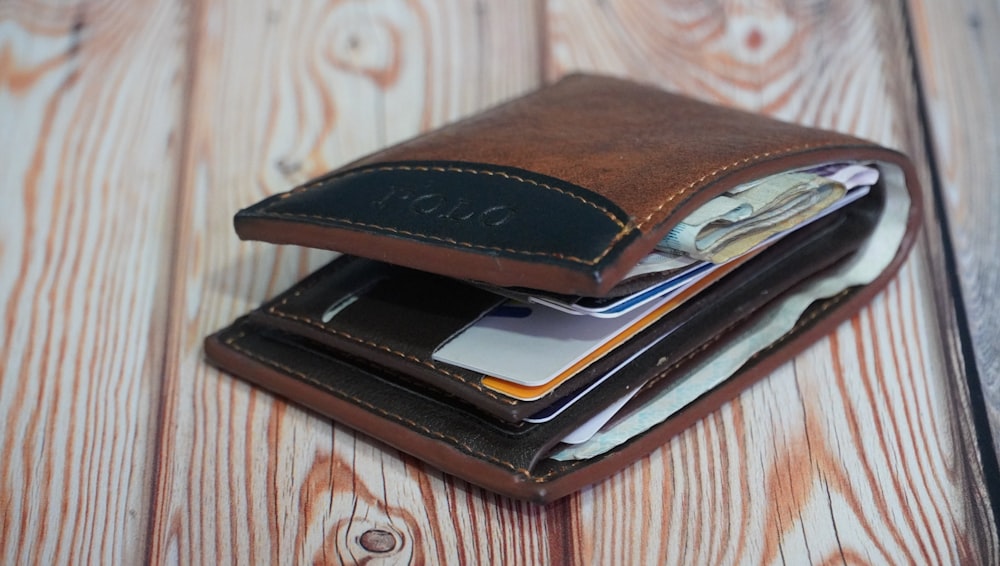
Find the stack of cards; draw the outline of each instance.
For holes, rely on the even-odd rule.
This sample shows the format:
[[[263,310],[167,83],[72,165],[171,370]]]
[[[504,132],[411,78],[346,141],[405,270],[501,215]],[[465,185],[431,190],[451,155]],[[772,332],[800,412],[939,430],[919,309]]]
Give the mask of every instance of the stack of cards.
[[[866,165],[840,163],[826,165],[806,171],[844,185],[845,195],[808,220],[769,236],[746,253],[720,264],[697,260],[668,250],[659,250],[640,262],[618,286],[631,291],[604,298],[579,297],[488,287],[493,291],[510,298],[452,337],[434,352],[432,359],[483,374],[482,386],[501,394],[522,401],[539,400],[578,375],[581,371],[617,348],[785,236],[865,196],[878,179],[878,170]],[[615,372],[668,335],[663,334],[588,384],[581,384],[574,394],[557,399],[526,421],[536,423],[551,420],[606,380],[613,379]],[[634,389],[562,440],[565,444],[585,442],[617,413],[639,389]],[[654,281],[635,290],[637,281]],[[734,192],[746,189],[739,186]]]

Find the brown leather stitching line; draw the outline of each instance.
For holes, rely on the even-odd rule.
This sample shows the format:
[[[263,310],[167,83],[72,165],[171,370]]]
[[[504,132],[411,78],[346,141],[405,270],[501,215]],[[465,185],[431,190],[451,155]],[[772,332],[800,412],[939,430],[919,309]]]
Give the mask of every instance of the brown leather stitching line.
[[[787,147],[781,150],[763,152],[737,160],[725,166],[716,169],[711,172],[704,175],[693,181],[677,193],[673,194],[636,224],[636,228],[641,230],[644,225],[649,222],[651,218],[676,199],[684,195],[693,188],[707,180],[718,176],[719,174],[739,165],[748,163],[762,158],[774,156],[816,147],[830,145],[822,142],[816,142]]]
[[[432,361],[423,359],[394,349],[376,342],[358,337],[346,332],[327,326],[321,322],[311,318],[279,311],[277,307],[284,307],[288,301],[301,295],[309,287],[298,289],[290,296],[285,296],[278,304],[268,307],[267,311],[273,315],[311,325],[329,334],[337,335],[360,344],[375,348],[395,355],[404,359],[418,363],[436,371],[443,375],[453,378],[473,388],[496,401],[510,405],[516,405],[516,401],[510,398],[499,396],[491,390],[485,388],[479,383],[469,380],[462,376],[435,365]]]
[[[474,169],[466,167],[445,167],[417,165],[388,165],[383,167],[362,168],[349,171],[330,177],[326,177],[294,189],[282,195],[280,199],[285,199],[295,194],[310,190],[335,179],[344,179],[348,177],[381,171],[421,171],[429,173],[468,173],[472,175],[483,175],[496,176],[550,190],[577,200],[600,211],[619,228],[623,230],[628,226],[610,211],[602,206],[579,195],[551,185],[501,171],[491,171],[487,169]]]
[[[461,448],[468,453],[503,466],[530,479],[530,471],[524,468],[520,468],[511,463],[476,449],[454,436],[435,431],[424,425],[375,405],[355,396],[350,395],[340,391],[342,395],[356,404],[381,415],[405,424],[430,436],[443,440],[447,440],[457,447]],[[231,348],[250,358],[285,372],[327,390],[331,389],[328,385],[302,372],[276,361],[264,358],[257,354],[235,343],[235,341],[244,337],[245,333],[241,332],[237,336],[226,339],[225,343]]]
[[[385,166],[373,168],[365,168],[348,171],[342,174],[320,179],[312,183],[302,186],[282,195],[281,199],[287,198],[293,194],[310,190],[335,179],[342,179],[347,177],[376,172],[395,171],[449,172],[475,174],[481,174],[491,176],[497,176],[522,183],[529,184],[548,189],[580,201],[600,211],[621,229],[624,230],[628,227],[611,212],[604,207],[581,196],[548,184],[501,171],[456,167],[426,166],[415,166],[399,165],[397,166]]]
[[[710,347],[725,335],[724,334],[743,321],[737,321],[728,325],[722,329],[714,336],[696,349],[691,351],[672,365],[668,367],[645,383],[642,387],[652,387],[664,379],[669,374],[683,364]],[[535,481],[541,481],[558,473],[563,473],[568,469],[573,469],[591,460],[590,458],[585,460],[574,460],[570,463],[562,467],[551,470],[545,474],[540,476],[535,476]]]
[[[777,343],[781,342],[791,334],[797,331],[804,325],[809,323],[840,302],[843,296],[852,290],[846,289],[830,299],[819,309],[805,318],[800,318],[794,327],[773,342],[754,354],[743,363],[748,364],[775,347]],[[667,373],[671,372],[694,356],[702,352],[724,336],[724,334],[743,321],[735,321],[717,334],[709,341],[687,355],[684,359],[680,360],[663,372],[647,382],[646,386],[652,386],[665,378]]]
[[[852,290],[848,288],[831,298],[819,309],[805,318],[800,318],[794,327],[773,342],[754,354],[744,362],[742,367],[771,351],[787,338],[798,331],[805,325],[810,323],[827,311],[841,303]],[[644,387],[652,386],[663,380],[666,376],[698,354],[702,352],[716,342],[741,321],[737,321],[723,329],[710,340],[685,356],[646,383]],[[541,476],[533,476],[534,481],[538,482],[554,475],[577,468],[591,461],[593,458],[584,460],[575,460],[566,465],[552,470]]]
[[[551,477],[579,467],[593,460],[577,460],[569,465],[555,468],[540,476],[532,476],[530,470],[517,467],[512,463],[475,449],[456,437],[444,434],[430,429],[426,426],[381,408],[356,397],[339,391],[347,398],[359,405],[384,416],[408,425],[430,436],[449,441],[457,447],[463,448],[467,453],[478,456],[507,468],[524,476],[535,483],[541,483]],[[226,339],[225,343],[235,350],[257,361],[282,370],[301,379],[327,390],[331,389],[329,385],[283,364],[265,358],[236,344],[235,341],[244,337],[246,333],[242,332],[236,336]],[[795,326],[773,343],[750,357],[744,365],[773,349],[777,344],[841,302],[852,289],[845,289],[817,311],[805,318],[798,321]],[[682,358],[659,374],[650,384],[654,384],[661,380],[668,374],[721,338],[734,325],[730,325],[711,340]]]
[[[339,330],[326,327],[321,323],[311,319],[278,311],[271,307],[268,312],[276,316],[301,322],[316,327],[329,334],[333,334],[361,344],[393,354],[399,357],[422,365],[459,381],[498,401],[513,405],[515,401],[499,397],[493,392],[472,381],[466,379],[459,375],[434,365],[431,361],[422,359],[416,356],[399,351],[373,341],[364,339]]]
[[[306,191],[329,181],[372,172],[401,170],[408,171],[439,172],[451,172],[475,174],[494,175],[523,183],[530,184],[554,191],[580,201],[600,211],[622,229],[626,229],[626,224],[621,222],[614,214],[603,207],[581,196],[544,183],[499,171],[454,167],[426,166],[399,166],[387,166],[372,168],[351,170],[339,175],[318,180],[310,184],[299,187],[279,197],[283,199],[300,192]]]
[[[471,243],[448,238],[379,225],[328,216],[311,214],[270,212],[269,215],[273,217],[302,218],[311,218],[366,228],[372,228],[382,231],[409,236],[413,236],[469,248],[506,252],[518,255],[552,257],[567,261],[589,265],[594,265],[602,259],[613,249],[614,245],[624,237],[630,231],[620,231],[601,254],[592,259],[586,259],[575,256],[552,252],[540,252]]]
[[[697,185],[737,166],[763,158],[830,145],[820,142],[790,146],[780,150],[763,152],[737,160],[700,177],[669,197],[633,226],[631,221],[625,225],[606,209],[582,197],[550,185],[503,172],[478,169],[431,166],[389,166],[352,170],[336,176],[324,178],[284,193],[278,200],[282,200],[299,193],[310,190],[332,180],[378,171],[409,170],[494,175],[552,190],[579,200],[601,211],[619,227],[620,231],[609,243],[604,251],[592,259],[587,259],[550,252],[539,252],[483,245],[377,225],[318,215],[311,215],[288,213],[269,213],[274,216],[297,218],[312,218],[381,230],[404,235],[420,237],[475,249],[483,249],[506,252],[518,255],[553,257],[572,262],[587,265],[595,265],[610,253],[614,247],[632,228],[640,230],[659,212],[673,201],[685,195]],[[275,203],[261,209],[261,213],[267,213]]]

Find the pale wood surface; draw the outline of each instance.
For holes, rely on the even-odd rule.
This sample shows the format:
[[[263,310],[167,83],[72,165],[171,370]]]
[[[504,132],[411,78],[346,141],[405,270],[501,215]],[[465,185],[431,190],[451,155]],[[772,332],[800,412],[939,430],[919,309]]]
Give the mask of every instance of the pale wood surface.
[[[394,534],[399,542],[383,562],[394,565],[406,557],[510,556],[501,562],[540,562],[546,550],[544,514],[525,505],[499,501],[431,470],[369,439],[279,401],[205,365],[200,349],[203,336],[296,281],[329,258],[329,254],[237,242],[232,230],[232,211],[375,149],[536,86],[540,74],[534,4],[508,2],[502,10],[466,2],[313,2],[292,4],[235,1],[204,3],[194,22],[197,40],[179,229],[175,296],[164,386],[163,429],[151,551],[153,561],[214,562],[224,554],[239,562],[317,561],[352,562],[372,555],[359,545],[359,536],[374,527]],[[483,532],[505,532],[507,536],[482,537]]]
[[[185,54],[183,11],[178,3],[141,1],[124,6],[79,2],[58,6],[0,2],[0,321],[0,544],[0,564],[62,564],[72,559],[97,563],[137,563],[143,559],[151,519],[149,503],[154,482],[159,393],[163,380],[167,303],[172,262],[174,205],[179,171]]]
[[[764,547],[741,554],[702,554],[702,545],[686,546],[688,554],[666,555],[673,563],[759,562],[785,561],[889,563],[996,562],[996,533],[978,530],[991,520],[990,510],[973,504],[985,497],[961,399],[953,395],[958,376],[951,375],[939,332],[933,295],[929,291],[935,274],[924,249],[918,249],[889,290],[849,326],[731,404],[738,416],[719,411],[720,427],[741,439],[741,445],[715,444],[709,435],[679,449],[666,447],[676,464],[705,458],[706,452],[723,463],[738,462],[740,473],[753,479],[721,500],[720,510],[684,532],[695,537],[737,529]],[[638,77],[712,101],[758,110],[787,120],[848,131],[918,156],[923,152],[901,7],[849,1],[788,8],[729,2],[694,2],[666,7],[653,2],[606,2],[583,11],[577,4],[550,2],[550,30],[553,44],[550,76],[579,68]],[[718,485],[698,470],[652,467],[680,492],[662,505],[681,509],[674,522],[690,512],[689,501],[703,501],[706,485]],[[936,459],[947,468],[953,460],[973,462],[917,489],[913,479],[927,475]],[[602,558],[628,561],[627,547],[614,542]],[[614,514],[619,502],[610,498],[595,515]],[[969,529],[982,545],[972,550],[962,545]],[[744,499],[755,484],[764,486],[764,498]],[[598,541],[602,530],[597,522],[589,528]],[[920,164],[925,185],[931,186],[925,163]],[[906,514],[889,511],[898,505],[910,507]],[[648,541],[640,549],[658,558]]]
[[[949,3],[920,0],[909,0],[914,23],[914,40],[921,71],[932,143],[930,150],[936,158],[944,203],[948,214],[959,277],[978,368],[996,450],[1000,450],[1000,316],[1000,232],[1000,103],[996,94],[1000,89],[1000,3],[988,0],[971,0]]]
[[[362,154],[518,94],[575,69],[592,69],[654,82],[666,88],[792,120],[852,132],[909,152],[930,189],[927,153],[952,137],[977,138],[962,121],[931,116],[937,146],[925,148],[903,10],[897,3],[621,2],[350,1],[286,3],[262,0],[161,1],[47,6],[0,1],[0,195],[0,290],[4,291],[0,368],[0,562],[203,563],[643,563],[997,563],[998,542],[971,427],[949,295],[939,292],[944,266],[931,228],[898,277],[864,312],[766,380],[639,463],[599,485],[544,508],[510,501],[448,477],[361,434],[312,415],[205,365],[200,338],[322,264],[328,254],[237,241],[230,216],[239,208]],[[975,207],[965,191],[996,200],[996,189],[982,173],[966,181],[963,155],[946,156],[953,219]],[[958,238],[966,287],[990,278],[974,240]],[[939,84],[952,56],[927,33],[917,33],[920,63],[933,66]],[[940,86],[928,95],[963,112],[951,91]],[[914,21],[942,25],[915,10]],[[392,551],[369,551],[388,540]],[[972,329],[989,337],[989,324]]]

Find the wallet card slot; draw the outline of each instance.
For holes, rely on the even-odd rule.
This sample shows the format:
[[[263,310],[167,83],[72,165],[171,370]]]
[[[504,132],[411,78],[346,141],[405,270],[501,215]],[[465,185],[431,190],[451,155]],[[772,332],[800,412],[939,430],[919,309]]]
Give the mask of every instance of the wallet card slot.
[[[858,203],[852,219],[838,219],[837,225],[816,235],[809,246],[801,248],[803,254],[811,256],[812,266],[806,275],[811,278],[843,261],[856,251],[870,231],[873,209],[871,205],[878,197],[872,196],[873,201]],[[642,390],[625,405],[605,426],[610,427],[619,421],[642,408],[665,387],[670,386],[683,372],[670,371],[661,373],[642,385]],[[703,340],[698,347],[698,353],[708,351],[717,342],[740,332],[740,328],[749,328],[755,320],[759,319],[766,305],[762,305],[750,315],[736,321]],[[826,300],[807,310],[801,317],[804,325],[835,304],[835,300]],[[795,286],[802,284],[807,278],[803,276],[797,280],[793,278],[780,287],[768,289],[768,293],[780,294]],[[777,261],[775,267],[779,270],[795,270],[795,258],[786,257],[784,261]],[[674,371],[682,364],[666,356],[663,362],[670,363]],[[683,360],[687,364],[695,356],[686,356]],[[844,239],[843,234],[852,234],[849,238]],[[750,280],[749,285],[754,286],[754,282]],[[836,242],[835,246],[827,245]]]
[[[602,385],[547,423],[507,427],[436,392],[385,370],[357,363],[303,337],[245,323],[240,340],[262,340],[275,344],[259,343],[243,348],[267,364],[261,353],[273,352],[275,347],[296,349],[297,354],[275,353],[272,358],[283,361],[285,372],[304,379],[385,418],[390,418],[473,456],[533,477],[537,477],[536,466],[544,470],[552,466],[542,459],[563,436],[597,412],[607,403],[642,383],[669,383],[677,368],[694,358],[769,301],[768,291],[782,292],[837,258],[849,253],[866,234],[853,224],[857,214],[846,217],[834,217],[818,223],[808,231],[780,243],[759,259],[764,265],[743,276],[737,271],[732,278],[720,281],[715,291],[684,306],[675,319],[655,325],[636,338],[637,342],[656,340],[661,334],[667,336],[629,364],[622,380],[612,380]],[[711,324],[733,312],[740,313],[721,331]],[[774,285],[774,273],[794,274],[783,282],[785,287]],[[350,421],[351,426],[367,431],[366,424]],[[831,237],[845,232],[852,237]],[[251,328],[255,338],[245,337]]]
[[[496,421],[453,402],[452,398],[436,394],[434,390],[418,387],[385,370],[358,364],[298,335],[263,326],[246,317],[206,340],[206,347],[212,361],[224,369],[232,371],[324,414],[336,414],[338,420],[354,428],[373,435],[406,452],[413,447],[378,433],[383,419],[388,419],[413,431],[474,457],[529,477],[533,463],[546,451],[553,440],[570,431],[575,426],[574,415],[566,415],[542,424],[527,423],[513,428],[500,425]],[[344,411],[330,411],[325,395],[331,395],[369,413],[371,417],[348,417]],[[286,378],[310,385],[314,393],[304,397],[291,388]],[[262,366],[282,377],[263,379],[258,371]]]
[[[402,426],[411,432],[441,443],[469,457],[504,470],[516,478],[515,483],[542,484],[608,458],[606,454],[591,460],[554,461],[543,458],[554,447],[559,439],[588,417],[603,401],[621,393],[611,383],[603,385],[582,401],[548,423],[527,426],[519,432],[504,430],[448,401],[386,378],[384,373],[369,370],[310,345],[300,337],[260,327],[245,318],[207,340],[206,347],[214,363],[324,414],[337,416],[337,420],[382,440],[405,452],[414,454],[449,472],[474,483],[487,483],[481,467],[446,456],[437,458],[432,450],[415,448],[403,435],[385,432],[385,421]],[[704,351],[704,347],[694,347],[659,375],[661,380]],[[329,394],[369,413],[371,417],[353,415],[342,407],[330,407]],[[651,350],[634,370],[647,371],[650,360],[658,358],[653,367],[662,366],[662,352]],[[286,378],[308,384],[307,395],[298,391]],[[827,308],[842,298],[838,296],[831,300]],[[229,349],[237,357],[224,353],[221,349]]]
[[[325,355],[323,350],[312,347],[295,335],[283,335],[255,324],[248,319],[240,319],[229,328],[208,339],[206,347],[215,363],[324,414],[336,413],[340,421],[354,428],[375,436],[404,451],[409,451],[407,446],[392,441],[400,436],[379,434],[385,428],[383,420],[402,426],[417,434],[445,443],[467,455],[528,475],[526,463],[512,444],[483,444],[476,439],[488,437],[494,442],[503,437],[463,412],[415,393],[401,384],[395,383],[336,356]],[[348,416],[343,405],[331,412],[331,396],[369,414]],[[303,397],[287,378],[308,385],[313,394]]]
[[[381,344],[397,350],[405,349],[423,360],[430,359],[430,353],[440,344],[478,319],[500,302],[501,298],[459,281],[409,270],[400,269],[387,276],[373,281],[349,296],[348,302],[341,299],[335,300],[336,312],[324,324],[351,334],[372,337]]]
[[[344,255],[250,315],[255,319],[291,332],[297,332],[338,351],[375,361],[388,368],[429,378],[432,384],[449,391],[470,387],[478,390],[481,375],[458,368],[442,367],[431,360],[431,353],[437,345],[479,318],[504,299],[493,294],[456,280]],[[497,402],[506,401],[496,395]]]
[[[508,423],[513,424],[586,387],[667,332],[683,331],[692,337],[691,325],[714,326],[721,320],[734,320],[745,316],[747,304],[737,301],[729,311],[721,311],[706,319],[701,304],[718,304],[729,294],[743,294],[742,287],[722,280],[688,305],[682,307],[536,401],[520,401],[492,391],[482,385],[482,374],[433,360],[434,349],[504,300],[490,292],[455,280],[357,258],[343,257],[255,313],[254,317],[333,348],[374,362],[440,389]],[[787,242],[775,247],[794,248],[807,238],[831,230],[832,223],[843,222],[844,215],[836,215],[789,237]],[[614,378],[617,387],[634,387],[636,372],[626,371]],[[324,322],[319,313],[329,313],[331,306],[337,306],[336,316]],[[762,275],[766,279],[786,277],[764,268]],[[345,296],[354,300],[341,307]]]
[[[584,399],[548,422],[506,425],[454,401],[451,397],[403,379],[397,374],[341,355],[302,336],[259,324],[250,317],[245,317],[206,340],[206,347],[214,363],[323,414],[336,416],[336,420],[374,436],[405,452],[412,453],[413,447],[396,435],[387,435],[380,432],[386,419],[474,458],[508,469],[528,480],[533,477],[533,469],[560,439],[603,408],[605,399],[614,399],[629,388],[613,383],[604,383]],[[331,410],[325,395],[331,395],[367,412],[371,417],[351,417],[343,410]],[[480,479],[462,470],[439,463],[441,467],[474,483]],[[247,364],[264,367],[281,375],[277,378],[262,378],[258,369],[247,368]],[[303,397],[287,379],[310,385],[310,394]]]
[[[341,334],[361,337],[380,348],[403,351],[422,360],[430,358],[429,354],[436,346],[478,319],[502,301],[501,297],[455,280],[371,261],[345,256],[336,260],[316,274],[263,307],[265,312],[291,316],[314,323]]]
[[[799,240],[795,245],[772,250],[770,254],[754,261],[768,261],[775,272],[794,273],[798,276],[778,280],[753,267],[753,262],[742,268],[749,272],[742,279],[751,298],[755,292],[770,294],[772,298],[766,303],[753,308],[752,314],[741,318],[712,335],[691,336],[696,349],[671,347],[659,362],[669,364],[667,371],[658,372],[604,427],[610,429],[633,414],[643,410],[653,401],[659,398],[664,390],[675,386],[699,360],[712,352],[716,344],[751,331],[768,311],[769,302],[806,285],[847,262],[858,253],[873,234],[885,204],[884,186],[876,185],[868,196],[844,208],[838,216],[821,220],[825,225],[822,230],[815,230],[807,234],[795,234],[788,236]],[[858,287],[852,286],[838,292],[834,297],[817,301],[803,312],[794,325],[783,337],[755,352],[734,375],[742,374],[758,360],[765,358],[768,353],[810,328],[829,310],[848,298]],[[669,354],[679,350],[689,352],[678,358]],[[699,396],[711,394],[713,388],[701,392]]]
[[[482,386],[483,374],[433,360],[432,353],[443,342],[507,299],[460,281],[344,255],[249,315],[258,323],[283,330],[347,355],[363,359],[442,391],[502,421],[508,428],[595,381],[629,356],[630,351],[641,346],[642,341],[636,339],[586,368],[572,379],[535,401],[520,401]],[[332,310],[336,312],[327,321],[323,320]]]

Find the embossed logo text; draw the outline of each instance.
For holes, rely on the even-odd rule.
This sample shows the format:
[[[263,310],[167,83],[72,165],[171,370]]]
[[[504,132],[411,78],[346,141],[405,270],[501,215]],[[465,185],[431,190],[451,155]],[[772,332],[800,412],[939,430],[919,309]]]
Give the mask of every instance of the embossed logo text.
[[[390,209],[407,211],[414,214],[461,222],[474,221],[486,227],[499,227],[510,221],[515,214],[515,209],[507,205],[496,205],[483,208],[474,206],[469,200],[462,198],[452,198],[442,193],[429,193],[419,194],[407,189],[391,188],[385,195],[372,203],[377,210]]]

